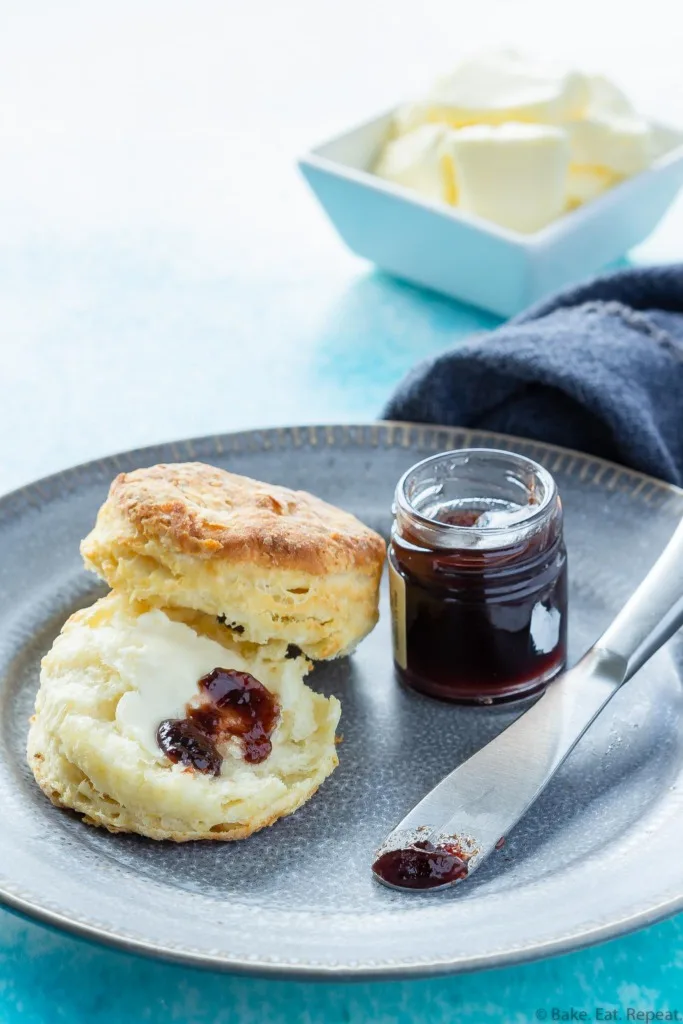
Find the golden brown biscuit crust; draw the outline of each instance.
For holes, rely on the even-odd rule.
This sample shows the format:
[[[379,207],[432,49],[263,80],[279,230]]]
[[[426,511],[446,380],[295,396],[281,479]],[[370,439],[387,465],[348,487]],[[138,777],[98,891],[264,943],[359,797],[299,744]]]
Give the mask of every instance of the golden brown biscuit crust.
[[[99,515],[106,519],[119,518],[146,539],[199,558],[224,559],[269,567],[288,568],[320,575],[383,565],[385,547],[382,538],[351,515],[306,492],[260,482],[201,463],[162,464],[120,475],[113,481],[108,498]],[[88,549],[92,535],[84,541],[84,554]]]
[[[29,764],[40,788],[55,807],[73,810],[82,815],[81,820],[86,824],[96,827],[101,827],[114,834],[135,832],[155,840],[167,840],[179,843],[201,840],[226,841],[234,841],[243,839],[267,827],[271,826],[284,815],[281,811],[268,815],[251,824],[224,825],[205,832],[189,831],[183,832],[149,826],[142,826],[137,822],[130,822],[123,826],[117,826],[107,814],[108,807],[102,808],[97,801],[90,800],[87,795],[71,792],[68,799],[44,770],[43,763],[45,759],[41,753],[31,753],[29,757]],[[312,784],[296,803],[292,803],[286,813],[291,814],[315,795],[321,783],[316,785]]]

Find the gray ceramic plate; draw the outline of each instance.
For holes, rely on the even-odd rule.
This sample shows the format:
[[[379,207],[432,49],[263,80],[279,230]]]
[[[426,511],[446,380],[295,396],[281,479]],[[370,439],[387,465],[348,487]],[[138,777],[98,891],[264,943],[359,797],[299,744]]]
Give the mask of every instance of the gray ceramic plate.
[[[571,643],[573,657],[593,641],[658,555],[683,512],[683,493],[656,481],[578,454],[499,436],[452,429],[376,424],[356,427],[310,427],[246,433],[159,446],[95,462],[35,483],[0,500],[0,895],[6,904],[56,926],[140,952],[221,968],[306,976],[416,975],[500,965],[566,951],[648,924],[683,907],[683,811],[682,651],[671,643],[619,693],[503,848],[468,882],[455,890],[428,895],[393,892],[374,883],[369,870],[374,847],[415,802],[445,774],[497,733],[518,712],[454,708],[401,690],[393,680],[386,599],[380,625],[351,659],[315,668],[313,686],[339,695],[343,706],[340,766],[314,799],[295,815],[239,844],[165,844],[96,830],[50,805],[34,784],[23,758],[27,723],[38,683],[39,662],[67,616],[103,591],[80,566],[78,548],[115,473],[160,461],[201,459],[253,476],[309,490],[356,513],[373,527],[387,533],[394,482],[411,463],[436,451],[472,445],[514,448],[543,462],[556,476],[566,506],[571,578]]]

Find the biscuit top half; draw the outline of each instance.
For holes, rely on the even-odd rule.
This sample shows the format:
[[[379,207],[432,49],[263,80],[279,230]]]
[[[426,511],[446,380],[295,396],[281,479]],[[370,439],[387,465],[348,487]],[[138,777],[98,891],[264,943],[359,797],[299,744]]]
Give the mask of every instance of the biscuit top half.
[[[353,516],[308,493],[261,482],[198,462],[158,465],[121,474],[112,482],[108,498],[98,513],[97,525],[84,541],[81,549],[87,564],[101,572],[108,550],[124,543],[141,548],[163,548],[169,554],[188,555],[198,559],[223,560],[268,568],[289,569],[320,575],[366,570],[374,574],[383,564],[385,545],[383,539]]]

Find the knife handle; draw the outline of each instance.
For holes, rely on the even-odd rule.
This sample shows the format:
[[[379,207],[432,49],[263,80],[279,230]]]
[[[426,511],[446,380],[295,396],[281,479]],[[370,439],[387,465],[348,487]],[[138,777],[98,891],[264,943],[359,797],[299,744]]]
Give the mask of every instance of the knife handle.
[[[595,646],[612,652],[622,657],[627,663],[626,679],[630,678],[648,659],[683,623],[683,521],[682,519],[668,544],[648,574],[619,613]]]

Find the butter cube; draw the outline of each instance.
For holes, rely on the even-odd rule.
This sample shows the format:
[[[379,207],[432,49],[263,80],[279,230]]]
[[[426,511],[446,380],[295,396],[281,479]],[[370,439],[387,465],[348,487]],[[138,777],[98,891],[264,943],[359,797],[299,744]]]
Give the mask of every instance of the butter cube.
[[[596,167],[585,167],[570,165],[567,181],[567,209],[573,209],[598,197],[619,182],[620,178],[604,168]]]
[[[569,153],[567,133],[555,126],[508,123],[498,126],[474,126],[447,133],[442,143],[443,151],[452,162],[458,207],[503,226],[524,233],[537,231],[561,215],[565,209]]]
[[[586,80],[588,95],[588,102],[583,117],[631,117],[636,114],[633,106],[623,91],[609,79],[600,75],[587,75]]]
[[[626,95],[610,80],[602,76],[587,76],[588,104],[582,116],[567,126],[570,134],[572,173],[577,183],[582,182],[581,189],[591,180],[596,188],[599,180],[612,179],[610,184],[643,170],[651,164],[655,152],[651,129],[648,123],[637,115]],[[588,192],[593,192],[593,187],[589,186]]]
[[[400,111],[396,121],[398,135],[425,123],[442,123],[454,128],[479,124],[500,124],[508,122],[542,123],[557,124],[581,116],[588,102],[587,77],[580,72],[574,71],[512,51],[494,52],[475,55],[461,61],[451,74],[440,78],[426,97]]]
[[[593,167],[602,168],[619,177],[627,177],[640,172],[650,165],[652,158],[652,140],[650,126],[643,120],[636,117],[615,117],[593,115],[569,125],[572,164],[582,167]]]
[[[443,202],[453,202],[453,188],[449,165],[443,156],[442,145],[446,129],[442,125],[424,124],[387,143],[374,168],[374,173],[386,180],[413,190],[431,200]]]

